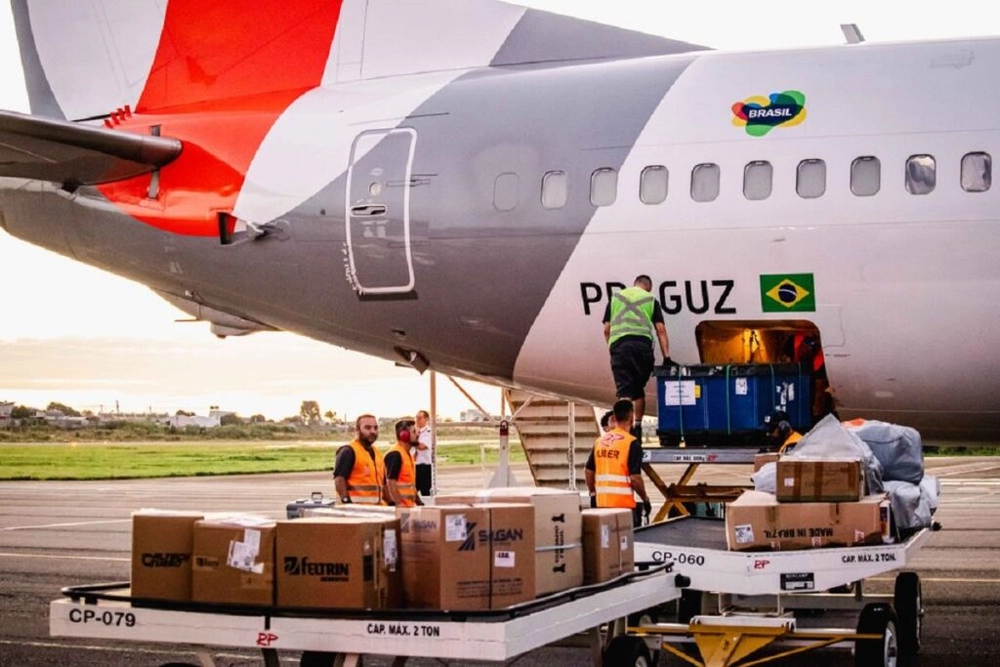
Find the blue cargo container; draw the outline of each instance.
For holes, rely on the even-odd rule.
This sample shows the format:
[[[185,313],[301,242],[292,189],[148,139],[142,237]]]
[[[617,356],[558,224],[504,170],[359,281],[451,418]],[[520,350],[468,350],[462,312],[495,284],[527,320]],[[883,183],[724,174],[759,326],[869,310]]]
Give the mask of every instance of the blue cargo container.
[[[663,444],[673,445],[684,439],[689,444],[758,444],[761,439],[761,426],[765,417],[780,408],[789,414],[791,425],[803,433],[811,426],[811,379],[809,373],[797,364],[750,364],[746,365],[700,365],[665,367],[656,370],[658,433]]]

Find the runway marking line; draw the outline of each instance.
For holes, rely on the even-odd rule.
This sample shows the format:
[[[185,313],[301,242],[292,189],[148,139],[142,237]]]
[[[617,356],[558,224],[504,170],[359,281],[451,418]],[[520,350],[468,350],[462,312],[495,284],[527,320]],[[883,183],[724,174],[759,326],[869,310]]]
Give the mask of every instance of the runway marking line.
[[[132,522],[131,518],[126,519],[90,521],[35,525],[23,526],[13,526],[0,528],[3,531],[10,531],[36,529],[40,529],[64,527],[105,524],[121,523]]]
[[[60,555],[29,553],[8,553],[0,552],[0,557],[5,558],[24,558],[60,560],[58,559],[70,560],[97,561],[130,562],[131,558],[104,557],[92,556],[82,556]]]

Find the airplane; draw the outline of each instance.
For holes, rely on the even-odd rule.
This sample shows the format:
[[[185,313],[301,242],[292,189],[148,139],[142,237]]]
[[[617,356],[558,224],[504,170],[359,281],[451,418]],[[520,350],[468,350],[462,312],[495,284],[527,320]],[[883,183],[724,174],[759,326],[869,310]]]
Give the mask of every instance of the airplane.
[[[930,439],[970,442],[992,439],[1000,428],[1000,402],[992,392],[999,373],[1000,193],[991,187],[992,155],[1000,153],[1000,94],[992,84],[1000,58],[1000,38],[888,43],[854,42],[832,47],[728,52],[491,0],[110,0],[11,0],[32,115],[0,111],[0,226],[10,235],[141,283],[225,337],[280,329],[411,366],[606,406],[615,398],[601,318],[610,294],[647,273],[664,308],[673,359],[686,364],[778,361],[790,337],[808,335],[820,343],[838,414],[910,425]]]

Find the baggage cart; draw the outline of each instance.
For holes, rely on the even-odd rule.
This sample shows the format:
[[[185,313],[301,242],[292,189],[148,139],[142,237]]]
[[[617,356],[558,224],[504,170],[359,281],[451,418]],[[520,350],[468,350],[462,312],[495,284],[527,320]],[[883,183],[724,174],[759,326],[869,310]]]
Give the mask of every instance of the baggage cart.
[[[672,564],[661,564],[646,570],[630,573],[608,582],[571,589],[507,608],[486,611],[380,610],[301,610],[266,607],[230,607],[189,603],[170,603],[130,598],[127,583],[71,587],[50,604],[50,632],[51,636],[260,649],[268,667],[280,665],[279,650],[302,652],[302,665],[357,664],[363,655],[388,655],[400,660],[410,657],[506,662],[530,651],[584,632],[591,635],[591,658],[595,663],[651,665],[644,640],[625,634],[627,616],[678,599],[685,580],[674,575]],[[207,651],[199,656],[204,666],[214,664]],[[634,656],[633,662],[622,662],[623,656]]]
[[[659,610],[647,610],[630,632],[692,664],[719,667],[758,664],[825,647],[855,647],[856,665],[872,666],[895,665],[896,657],[914,655],[919,651],[923,609],[919,575],[909,570],[896,575],[893,595],[873,595],[863,592],[864,579],[907,567],[931,535],[931,529],[921,529],[902,542],[870,546],[841,547],[783,551],[728,551],[723,522],[689,516],[636,529],[635,563],[668,561],[691,582],[678,603],[674,621],[659,622]],[[794,610],[823,610],[860,611],[854,628],[806,628],[794,614]],[[703,595],[718,595],[718,607],[715,613],[702,613]],[[685,652],[684,645],[696,645],[700,659]],[[780,650],[762,656],[756,652],[767,646]]]

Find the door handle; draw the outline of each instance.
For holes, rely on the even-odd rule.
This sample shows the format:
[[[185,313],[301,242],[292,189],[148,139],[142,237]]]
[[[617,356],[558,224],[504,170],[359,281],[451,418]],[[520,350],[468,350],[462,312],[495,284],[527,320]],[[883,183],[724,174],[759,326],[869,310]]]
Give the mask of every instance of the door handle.
[[[351,214],[355,216],[364,216],[368,217],[383,216],[387,213],[387,207],[384,205],[361,205],[351,207]]]

